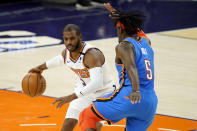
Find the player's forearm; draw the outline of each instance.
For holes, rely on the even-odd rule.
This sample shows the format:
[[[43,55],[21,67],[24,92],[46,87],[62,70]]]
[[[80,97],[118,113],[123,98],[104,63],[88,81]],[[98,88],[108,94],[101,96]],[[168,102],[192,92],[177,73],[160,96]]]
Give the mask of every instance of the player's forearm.
[[[132,91],[135,91],[133,92],[138,91],[140,90],[139,80],[139,78],[138,74],[137,69],[130,69],[130,71],[128,71],[128,75],[132,85]]]
[[[48,69],[46,65],[46,63],[44,63],[36,67],[43,71],[44,70]]]

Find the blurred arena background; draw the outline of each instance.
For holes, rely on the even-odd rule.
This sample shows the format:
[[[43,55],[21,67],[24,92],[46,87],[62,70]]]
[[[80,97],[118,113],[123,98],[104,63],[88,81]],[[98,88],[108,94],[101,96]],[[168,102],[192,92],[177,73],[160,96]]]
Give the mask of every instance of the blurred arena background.
[[[79,25],[83,36],[83,40],[101,49],[104,53],[111,67],[112,73],[117,84],[118,79],[114,64],[115,53],[114,49],[117,43],[116,32],[112,22],[108,17],[108,13],[103,6],[104,0],[5,0],[1,0],[0,3],[0,94],[1,101],[0,106],[0,131],[56,131],[60,130],[66,111],[68,105],[65,105],[62,109],[58,110],[51,104],[55,97],[60,97],[68,94],[73,91],[74,81],[74,74],[66,67],[60,67],[53,69],[47,71],[43,74],[47,82],[47,87],[45,93],[41,96],[37,98],[29,98],[21,92],[21,81],[30,68],[34,67],[59,54],[64,48],[62,37],[62,31],[64,26],[71,23]],[[152,41],[152,46],[155,51],[155,88],[159,100],[156,118],[149,131],[197,131],[197,67],[197,0],[111,0],[112,5],[118,9],[123,10],[140,10],[146,13],[147,19],[144,26],[144,30]],[[115,125],[103,127],[102,131],[123,131],[125,122],[124,120]],[[80,128],[76,127],[76,131]]]

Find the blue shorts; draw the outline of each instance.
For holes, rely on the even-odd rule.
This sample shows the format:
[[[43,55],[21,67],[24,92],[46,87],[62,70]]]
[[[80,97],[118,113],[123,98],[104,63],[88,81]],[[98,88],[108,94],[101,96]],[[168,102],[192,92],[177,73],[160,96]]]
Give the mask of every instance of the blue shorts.
[[[130,99],[126,99],[123,97],[128,97],[131,92],[131,86],[126,86],[110,94],[106,95],[101,98],[99,98],[95,101],[93,106],[97,115],[104,119],[106,119],[114,123],[118,122],[119,121],[124,118],[127,118],[126,127],[127,131],[146,131],[147,129],[151,124],[153,122],[157,106],[157,101],[158,103],[157,97],[154,91],[149,91],[141,90],[141,102],[137,104],[131,104]]]

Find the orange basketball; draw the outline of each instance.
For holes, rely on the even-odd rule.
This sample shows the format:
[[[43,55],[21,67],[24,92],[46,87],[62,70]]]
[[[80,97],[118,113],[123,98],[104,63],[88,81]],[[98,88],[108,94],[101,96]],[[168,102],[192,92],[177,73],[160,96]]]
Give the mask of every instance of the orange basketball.
[[[43,94],[46,88],[46,81],[45,79],[41,74],[37,73],[29,73],[26,75],[25,76],[22,81],[22,89],[25,94],[31,97],[35,97],[39,96]]]

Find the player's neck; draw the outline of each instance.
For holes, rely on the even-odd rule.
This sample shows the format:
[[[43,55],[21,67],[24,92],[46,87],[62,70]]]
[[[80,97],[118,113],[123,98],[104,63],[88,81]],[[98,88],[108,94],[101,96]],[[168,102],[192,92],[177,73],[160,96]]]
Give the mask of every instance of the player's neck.
[[[136,35],[138,34],[133,34],[135,35],[126,36],[126,38],[131,38],[136,40],[137,41],[141,38]]]
[[[70,57],[75,60],[76,59],[78,58],[83,48],[85,43],[80,43],[78,47],[75,51],[70,52]]]
[[[138,38],[137,34],[127,35],[126,32],[123,32],[121,36],[122,40],[127,39],[125,38],[130,38],[134,39],[138,41],[139,40],[139,36]]]

